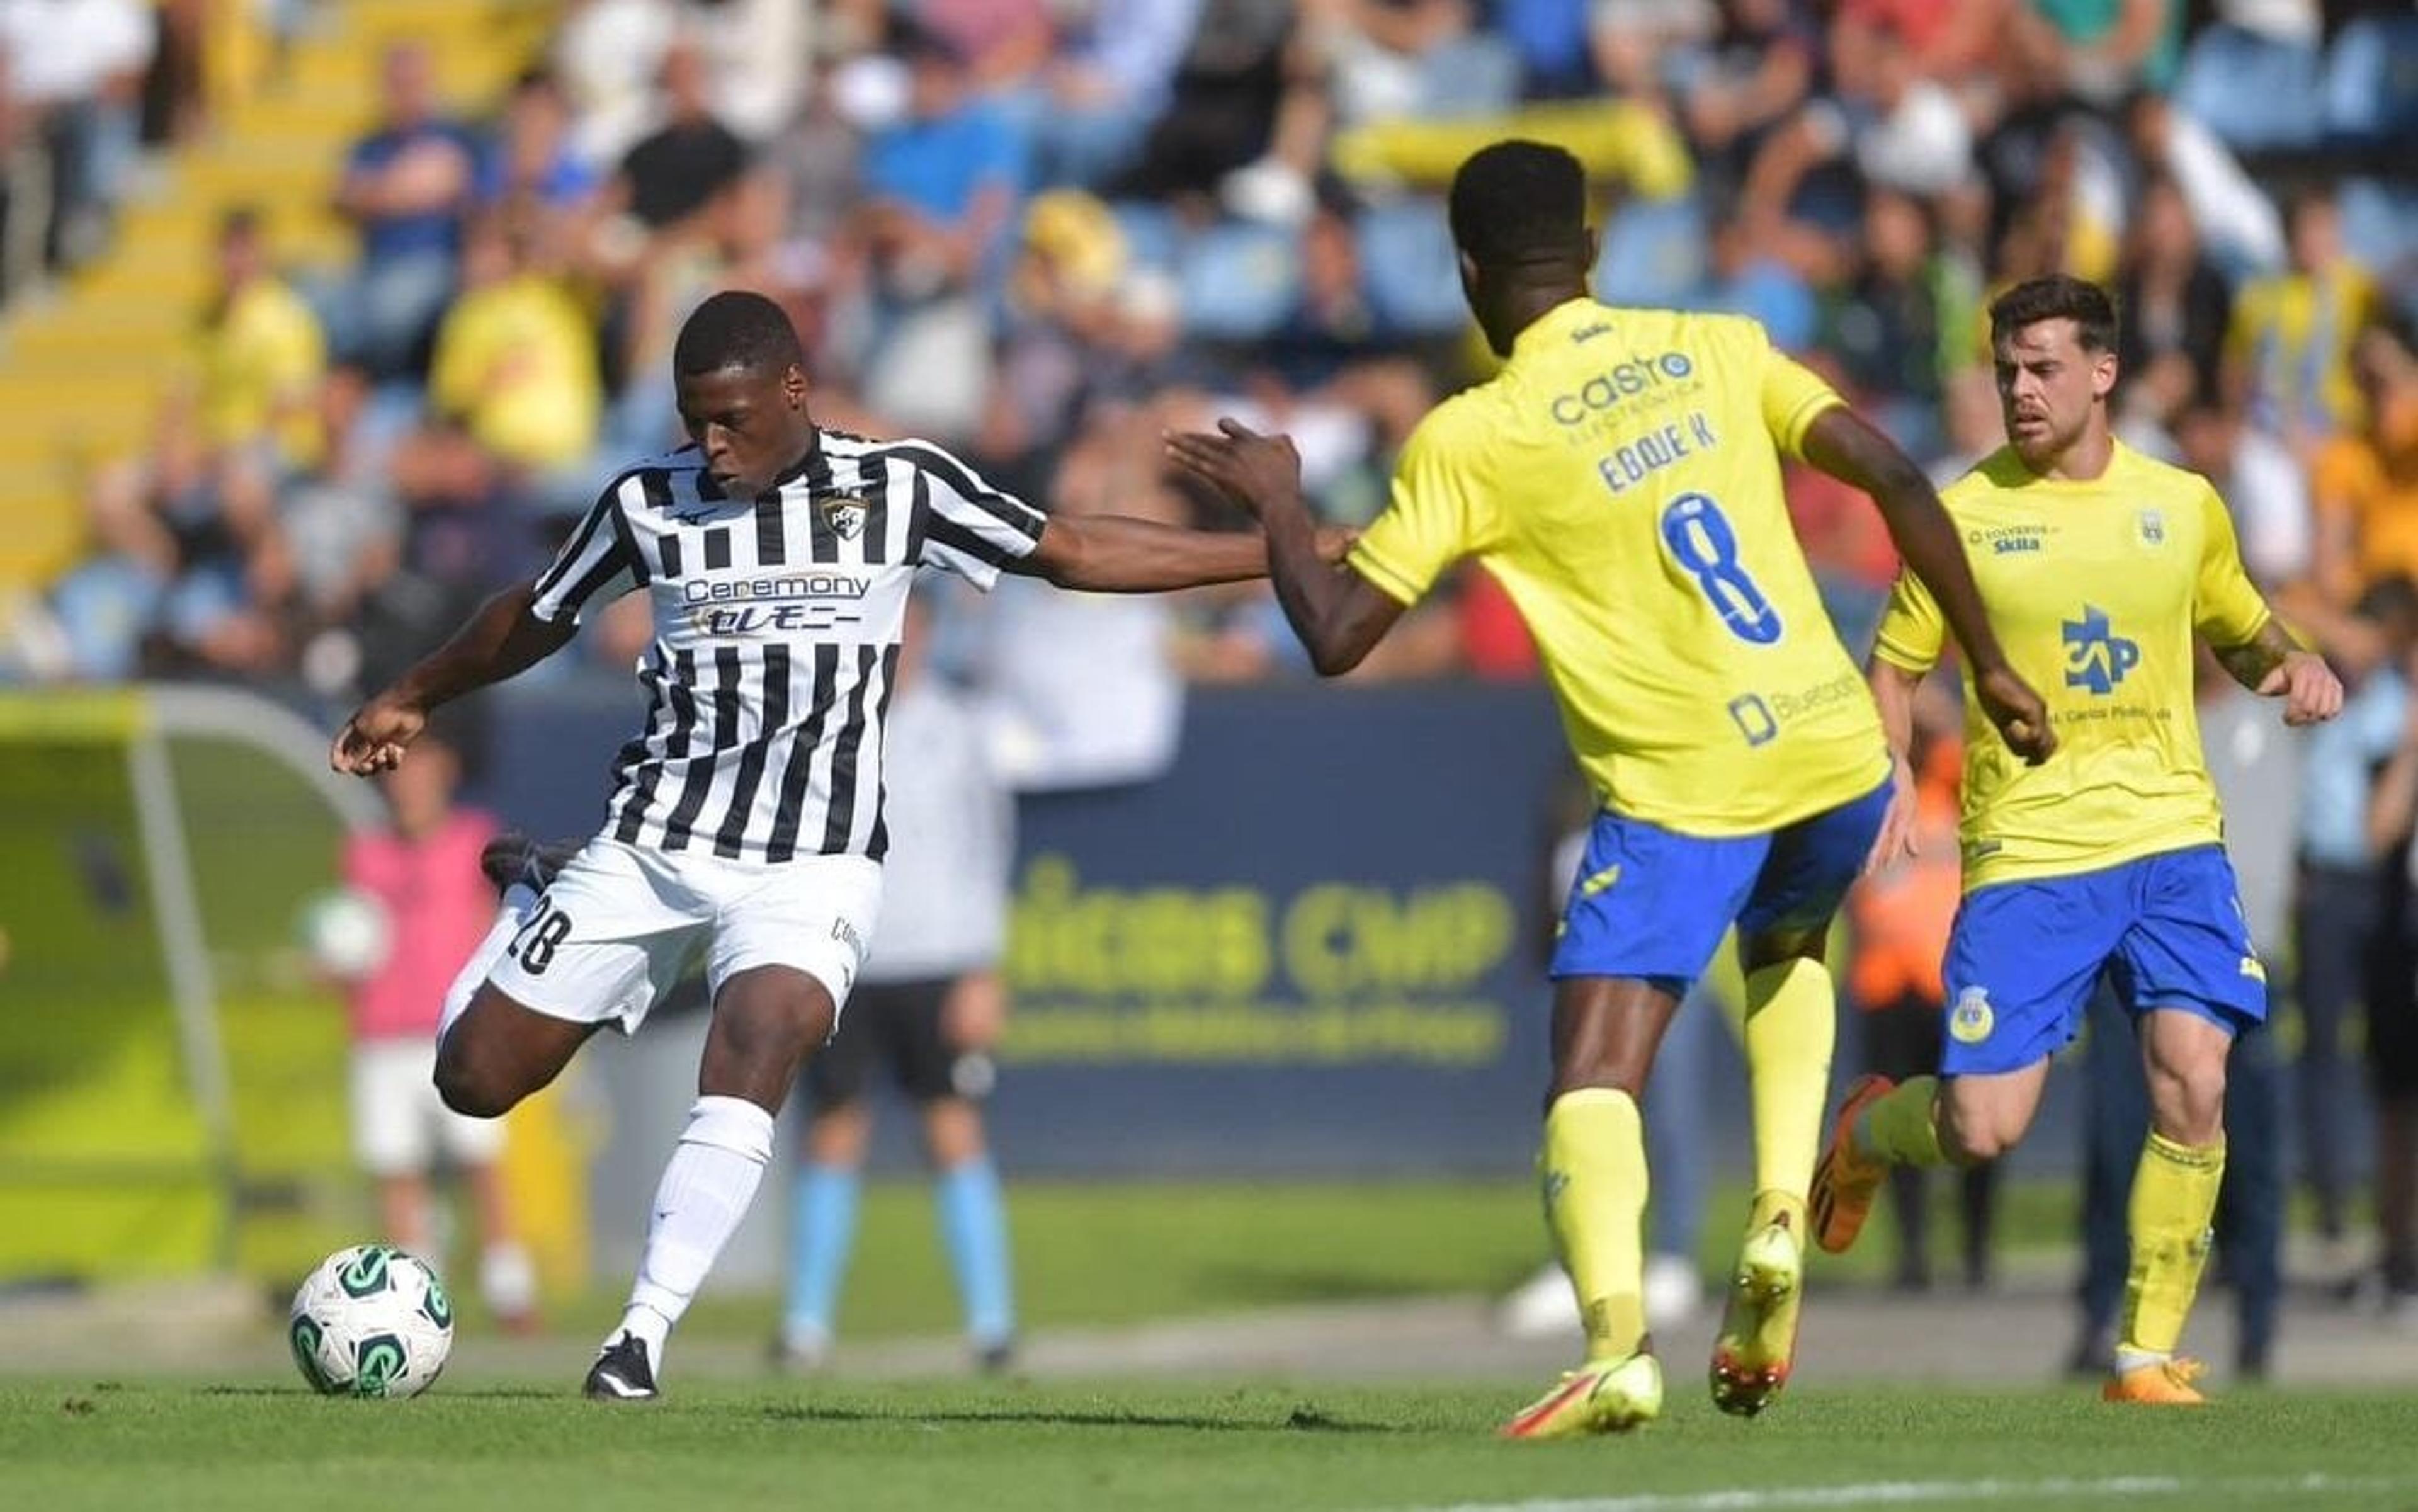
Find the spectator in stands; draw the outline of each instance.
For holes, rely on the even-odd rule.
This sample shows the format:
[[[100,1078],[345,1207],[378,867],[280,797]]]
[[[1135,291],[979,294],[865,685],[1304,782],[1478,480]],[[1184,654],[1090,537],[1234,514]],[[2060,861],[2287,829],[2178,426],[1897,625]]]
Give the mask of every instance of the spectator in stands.
[[[2197,232],[2211,257],[2230,279],[2279,271],[2287,257],[2282,218],[2275,205],[2244,172],[2237,159],[2201,122],[2176,109],[2168,97],[2148,91],[2135,98],[2125,115],[2127,138],[2135,164],[2144,175],[2170,176],[2185,199]]]
[[[463,217],[472,200],[477,162],[477,145],[466,130],[439,113],[433,60],[423,45],[406,40],[390,46],[382,62],[382,122],[351,149],[337,197],[337,209],[357,227],[360,262],[339,313],[331,321],[340,353],[385,381],[417,373],[427,337],[453,288]]]
[[[2161,427],[2169,427],[2184,409],[2220,398],[2221,365],[2232,297],[2220,272],[2202,255],[2188,200],[2175,178],[2161,172],[2151,172],[2136,194],[2127,244],[2117,280],[2118,304],[2125,314],[2119,339],[2120,405]]]
[[[42,163],[39,237],[43,266],[55,272],[80,266],[97,253],[107,239],[115,208],[129,188],[138,154],[142,82],[156,46],[152,19],[140,0],[0,0],[0,52],[8,55],[8,90]]]
[[[1097,189],[1132,164],[1154,126],[1171,102],[1173,78],[1198,22],[1203,0],[1083,0],[1055,8],[1067,15],[1064,43],[1015,101],[1027,119],[1035,186]]]
[[[1025,177],[1026,153],[1009,113],[976,92],[969,61],[945,34],[911,27],[900,43],[910,72],[905,116],[866,135],[857,230],[866,251],[868,316],[854,366],[866,402],[896,425],[948,438],[974,433],[986,401],[987,312],[980,297],[982,278],[995,267]]]
[[[323,452],[319,388],[326,375],[326,347],[317,318],[301,297],[276,276],[269,264],[264,228],[256,210],[238,206],[222,220],[218,239],[219,283],[202,318],[198,357],[198,400],[205,440],[223,451],[255,451],[279,475],[312,466]]]
[[[570,134],[570,108],[555,77],[543,69],[531,69],[518,76],[506,101],[498,133],[482,156],[474,187],[475,204],[483,210],[498,208],[573,221],[584,215],[603,182],[593,164],[576,149]]]
[[[2349,603],[2374,582],[2395,575],[2418,579],[2418,342],[2407,318],[2394,317],[2372,322],[2355,340],[2352,362],[2362,420],[2318,450],[2312,478],[2317,524],[2316,572],[2319,583],[2336,603]]]
[[[176,542],[141,494],[132,466],[110,469],[87,494],[87,520],[94,551],[51,588],[41,612],[13,627],[20,645],[8,661],[10,672],[40,680],[105,683],[130,681],[145,673],[145,650],[176,565]]]
[[[626,216],[620,236],[682,234],[695,225],[716,198],[737,181],[749,160],[749,147],[718,115],[704,58],[695,44],[676,37],[662,52],[654,126],[630,147],[603,194],[602,211],[609,224]]]
[[[2180,65],[2186,8],[2182,0],[2033,0],[2028,7],[2017,7],[2012,18],[2015,24],[2044,28],[2068,88],[2076,96],[2103,108],[2144,86],[2163,90],[2170,86]]]
[[[1296,8],[1286,0],[1202,0],[1194,30],[1176,68],[1168,108],[1151,129],[1133,165],[1110,184],[1110,197],[1182,201],[1213,197],[1237,170],[1263,163],[1254,194],[1252,179],[1243,179],[1241,198],[1258,212],[1283,214],[1307,209],[1327,121],[1316,57],[1296,41]]]
[[[2359,400],[2349,359],[2353,341],[2377,307],[2374,283],[2344,249],[2339,207],[2332,190],[2306,191],[2293,198],[2287,215],[2290,271],[2247,284],[2237,301],[2227,338],[2230,398],[2245,410],[2252,424],[2280,438],[2305,459],[2328,438],[2353,426],[2359,418]]]
[[[1826,312],[1821,344],[1834,354],[1854,393],[1871,407],[1877,422],[1913,454],[1924,455],[1936,448],[1946,321],[1955,299],[1943,300],[1941,283],[1947,270],[1933,255],[1933,229],[1922,201],[1903,193],[1876,187],[1866,194],[1859,237],[1854,238],[1850,276]]]
[[[499,487],[514,503],[547,513],[574,513],[592,502],[596,480],[590,465],[603,401],[593,332],[584,312],[554,270],[542,220],[498,211],[474,217],[464,247],[462,292],[438,326],[428,394],[433,411],[485,451],[500,467]]]
[[[630,148],[653,124],[657,86],[664,56],[678,28],[679,15],[673,0],[570,0],[550,48],[551,66],[560,79],[574,116],[573,144],[583,160],[595,164],[618,164]]]

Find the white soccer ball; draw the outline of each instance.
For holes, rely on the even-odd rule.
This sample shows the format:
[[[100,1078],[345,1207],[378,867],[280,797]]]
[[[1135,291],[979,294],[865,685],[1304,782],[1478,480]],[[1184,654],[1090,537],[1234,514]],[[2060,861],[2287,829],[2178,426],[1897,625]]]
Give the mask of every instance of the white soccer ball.
[[[318,968],[333,976],[353,979],[368,976],[386,964],[393,945],[391,924],[385,907],[372,894],[349,887],[320,893],[306,904],[299,918],[300,942]]]
[[[452,1337],[452,1306],[441,1279],[426,1262],[391,1245],[364,1244],[338,1251],[325,1259],[298,1290],[291,1311],[289,1337],[294,1358],[305,1380],[321,1394],[371,1397],[408,1397],[424,1391],[436,1378],[448,1356]]]

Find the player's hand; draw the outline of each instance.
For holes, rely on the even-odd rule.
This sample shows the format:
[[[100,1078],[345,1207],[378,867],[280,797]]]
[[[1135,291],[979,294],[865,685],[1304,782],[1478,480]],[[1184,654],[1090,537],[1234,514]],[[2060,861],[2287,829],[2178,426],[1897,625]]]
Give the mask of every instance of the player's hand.
[[[1265,510],[1299,499],[1302,462],[1290,435],[1262,435],[1229,417],[1217,420],[1219,434],[1171,433],[1165,441],[1171,461],[1258,518]]]
[[[2055,751],[2057,742],[2043,698],[2010,667],[2002,665],[1976,675],[1975,692],[1987,716],[2012,751],[2028,764],[2038,765]]]
[[[2331,720],[2341,711],[2345,695],[2341,682],[2323,657],[2315,652],[2296,649],[2286,653],[2280,664],[2269,672],[2257,690],[2260,695],[2285,698],[2284,721],[2287,725],[2301,726]]]
[[[1330,525],[1319,527],[1315,532],[1315,548],[1320,560],[1329,566],[1341,566],[1362,533],[1356,527]]]
[[[406,748],[420,736],[427,723],[427,710],[389,692],[373,698],[351,716],[335,738],[330,750],[330,766],[338,771],[363,777],[392,770],[399,764]]]
[[[1903,858],[1920,855],[1920,843],[1915,822],[1918,805],[1917,787],[1912,770],[1905,755],[1892,754],[1892,790],[1881,828],[1862,867],[1863,875],[1870,876],[1884,870]]]
[[[941,1008],[941,1040],[951,1050],[960,1054],[991,1050],[1002,1037],[1007,1014],[1008,1000],[1003,979],[996,971],[977,970],[958,978],[949,988]]]

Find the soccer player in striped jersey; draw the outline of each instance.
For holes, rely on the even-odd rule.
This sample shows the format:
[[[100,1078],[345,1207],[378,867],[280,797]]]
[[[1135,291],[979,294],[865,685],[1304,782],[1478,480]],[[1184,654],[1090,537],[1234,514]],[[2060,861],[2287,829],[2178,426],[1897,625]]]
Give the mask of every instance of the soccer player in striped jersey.
[[[1943,970],[1950,1004],[1940,1074],[1897,1084],[1868,1076],[1850,1088],[1816,1176],[1813,1205],[1817,1242],[1834,1252],[1853,1244],[1888,1167],[1975,1163],[2012,1150],[2037,1113],[2050,1058],[2076,1035],[2096,983],[2106,974],[2135,1021],[2150,1092],[2151,1123],[2130,1200],[2133,1255],[2110,1401],[2197,1404],[2196,1366],[2175,1352],[2201,1271],[2223,1169],[2226,1064],[2233,1037],[2265,1022],[2267,985],[2222,842],[2222,812],[2202,755],[2193,695],[2196,633],[2244,688],[2284,700],[2284,722],[2296,726],[2334,717],[2344,691],[2321,657],[2295,643],[2246,575],[2227,508],[2205,478],[2140,455],[2112,437],[2107,409],[2118,376],[2116,311],[2103,289],[2062,274],[2021,283],[1992,304],[1992,340],[2008,443],[1947,489],[1944,502],[1971,543],[1983,603],[2022,670],[2053,690],[2049,713],[2065,749],[2059,762],[2028,770],[1979,744],[1965,763],[1961,827],[1964,890]],[[1942,649],[1940,608],[1924,584],[1900,578],[1867,670],[1894,753],[1899,791],[1875,858],[1885,864],[1905,847],[1911,806],[1906,758],[1913,693]]]
[[[1398,461],[1391,503],[1340,567],[1319,557],[1290,443],[1224,422],[1224,435],[1170,438],[1176,457],[1262,519],[1287,616],[1323,673],[1349,670],[1455,558],[1474,557],[1505,586],[1536,639],[1574,750],[1602,802],[1554,953],[1553,1064],[1539,1166],[1550,1228],[1583,1304],[1586,1361],[1504,1427],[1511,1438],[1547,1438],[1630,1428],[1660,1413],[1662,1379],[1642,1320],[1641,1222],[1647,1178],[1637,1101],[1664,1027],[1734,922],[1746,977],[1757,1188],[1709,1374],[1714,1400],[1730,1413],[1760,1412],[1788,1377],[1798,1314],[1806,1196],[1820,1135],[1836,1008],[1824,953],[1832,914],[1868,856],[1888,802],[1890,763],[1876,711],[1820,602],[1782,497],[1780,457],[1793,454],[1875,495],[1902,553],[1933,587],[1975,666],[1981,705],[2023,759],[2048,754],[2040,697],[2012,672],[1991,636],[1955,532],[1920,469],[1745,318],[1604,307],[1587,296],[1596,252],[1580,164],[1560,148],[1508,141],[1476,153],[1457,174],[1449,206],[1465,293],[1504,370],[1426,417]]]
[[[533,901],[489,936],[483,984],[460,995],[441,1031],[436,1081],[455,1110],[492,1119],[552,1080],[591,1033],[607,1023],[633,1031],[654,999],[701,951],[713,1008],[696,1101],[661,1184],[630,1304],[585,1382],[591,1397],[653,1397],[666,1337],[751,1201],[802,1058],[829,1039],[873,932],[880,888],[883,733],[910,582],[919,567],[941,568],[986,588],[1006,571],[1094,591],[1155,591],[1264,575],[1262,537],[1189,531],[1116,515],[1046,518],[927,441],[873,441],[816,427],[796,332],[775,304],[753,293],[713,295],[685,322],[672,355],[680,412],[693,444],[629,468],[607,487],[543,574],[497,594],[450,640],[360,708],[333,741],[335,768],[361,775],[394,767],[438,705],[522,671],[568,644],[586,608],[632,589],[650,595],[656,634],[637,671],[650,701],[643,731],[620,751],[604,826]]]

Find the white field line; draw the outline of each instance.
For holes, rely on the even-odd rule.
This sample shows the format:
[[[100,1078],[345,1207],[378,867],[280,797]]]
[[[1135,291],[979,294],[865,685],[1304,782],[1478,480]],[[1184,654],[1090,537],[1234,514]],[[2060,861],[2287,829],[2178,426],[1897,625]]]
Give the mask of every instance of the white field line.
[[[2374,1494],[2418,1486],[2412,1480],[2350,1477],[2314,1473],[2293,1477],[2190,1478],[2156,1475],[2079,1478],[1889,1481],[1833,1486],[1769,1487],[1712,1491],[1459,1504],[1417,1509],[1414,1512],[1783,1512],[1787,1509],[1914,1505],[2021,1498],[2078,1498],[2196,1495],[2213,1491],[2330,1495]]]

